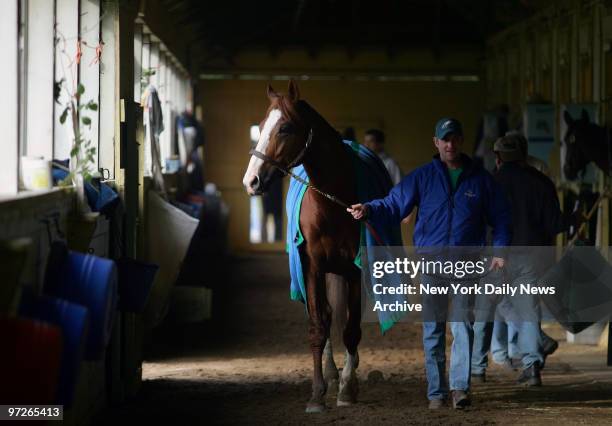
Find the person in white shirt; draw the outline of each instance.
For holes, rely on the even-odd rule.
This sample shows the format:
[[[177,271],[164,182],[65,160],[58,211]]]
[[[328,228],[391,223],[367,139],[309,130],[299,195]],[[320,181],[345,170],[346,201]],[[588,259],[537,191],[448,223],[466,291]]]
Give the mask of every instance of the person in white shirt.
[[[365,146],[375,152],[381,159],[390,175],[393,185],[397,185],[403,176],[402,172],[397,162],[384,151],[385,133],[378,129],[370,129],[365,132],[364,143]]]

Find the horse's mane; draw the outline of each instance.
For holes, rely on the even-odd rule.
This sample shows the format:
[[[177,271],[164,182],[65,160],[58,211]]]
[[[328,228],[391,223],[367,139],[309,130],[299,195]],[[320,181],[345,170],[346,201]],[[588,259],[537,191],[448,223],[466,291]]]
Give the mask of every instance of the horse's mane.
[[[272,101],[268,110],[268,114],[272,109],[279,109],[283,117],[292,121],[304,122],[303,118],[302,118],[292,102],[285,96],[279,93]]]

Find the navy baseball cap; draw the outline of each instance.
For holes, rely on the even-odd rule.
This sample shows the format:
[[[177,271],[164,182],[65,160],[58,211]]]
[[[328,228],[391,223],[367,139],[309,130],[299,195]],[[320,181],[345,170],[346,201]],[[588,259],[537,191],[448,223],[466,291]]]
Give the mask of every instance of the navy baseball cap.
[[[443,139],[450,133],[457,134],[455,135],[463,136],[462,126],[460,122],[453,118],[446,117],[441,119],[436,123],[435,130],[435,137],[438,139]]]

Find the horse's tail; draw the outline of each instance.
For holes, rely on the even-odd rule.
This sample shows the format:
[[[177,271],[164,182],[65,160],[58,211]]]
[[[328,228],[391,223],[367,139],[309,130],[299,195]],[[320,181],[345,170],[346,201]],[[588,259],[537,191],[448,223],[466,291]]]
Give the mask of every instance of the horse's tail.
[[[327,299],[332,311],[332,335],[335,330],[336,335],[342,340],[343,333],[347,322],[348,314],[348,282],[341,276],[336,274],[328,273],[326,275],[326,283]]]

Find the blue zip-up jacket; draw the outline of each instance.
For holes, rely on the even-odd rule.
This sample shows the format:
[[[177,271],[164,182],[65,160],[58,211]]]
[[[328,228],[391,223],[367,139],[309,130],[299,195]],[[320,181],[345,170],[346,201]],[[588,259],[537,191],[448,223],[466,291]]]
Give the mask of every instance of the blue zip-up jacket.
[[[486,170],[472,161],[468,156],[462,154],[462,165],[463,169],[456,186],[456,190],[452,192],[450,178],[446,166],[436,154],[432,162],[418,168],[403,178],[390,192],[386,197],[366,203],[369,207],[368,218],[375,224],[396,224],[411,213],[414,207],[418,205],[418,210],[414,233],[414,245],[418,247],[462,246],[482,246],[486,244],[487,225],[492,227],[492,245],[497,248],[509,245],[511,238],[511,218],[509,204],[502,190]]]

